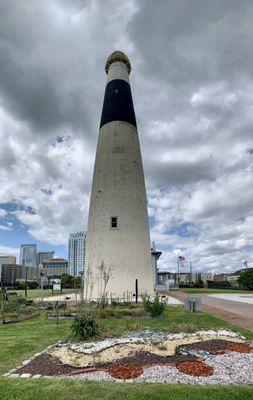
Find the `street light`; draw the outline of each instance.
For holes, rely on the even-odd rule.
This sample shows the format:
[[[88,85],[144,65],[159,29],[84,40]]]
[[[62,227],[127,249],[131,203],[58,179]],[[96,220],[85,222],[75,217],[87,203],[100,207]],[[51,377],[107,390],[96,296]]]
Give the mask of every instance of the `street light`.
[[[83,279],[84,271],[79,271],[79,275],[81,276],[81,302],[85,301],[84,300],[84,284]]]

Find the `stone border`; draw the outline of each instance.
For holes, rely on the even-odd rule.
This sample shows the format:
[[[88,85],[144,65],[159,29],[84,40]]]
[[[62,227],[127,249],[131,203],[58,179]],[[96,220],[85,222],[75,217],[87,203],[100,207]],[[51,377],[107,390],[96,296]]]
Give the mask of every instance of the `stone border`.
[[[48,376],[42,375],[44,376],[37,374],[38,375],[33,375],[26,373],[21,374],[17,372],[22,368],[22,367],[27,365],[35,359],[40,356],[45,354],[54,347],[64,343],[64,339],[62,339],[57,342],[53,344],[46,347],[43,351],[36,353],[30,358],[26,360],[23,361],[21,365],[14,369],[12,369],[6,373],[3,374],[3,376],[13,378],[38,378],[42,377],[49,378],[53,378],[52,376]]]

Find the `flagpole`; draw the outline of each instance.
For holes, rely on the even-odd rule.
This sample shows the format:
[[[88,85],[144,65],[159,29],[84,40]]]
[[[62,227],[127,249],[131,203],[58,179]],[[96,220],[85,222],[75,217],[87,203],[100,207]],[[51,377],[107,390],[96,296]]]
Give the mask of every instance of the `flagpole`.
[[[178,271],[178,280],[177,278],[178,282],[178,288],[179,286],[179,272],[180,274],[179,269],[179,256],[177,255]]]
[[[193,276],[192,278],[192,261],[190,261],[190,286],[192,286],[193,281],[192,280]]]

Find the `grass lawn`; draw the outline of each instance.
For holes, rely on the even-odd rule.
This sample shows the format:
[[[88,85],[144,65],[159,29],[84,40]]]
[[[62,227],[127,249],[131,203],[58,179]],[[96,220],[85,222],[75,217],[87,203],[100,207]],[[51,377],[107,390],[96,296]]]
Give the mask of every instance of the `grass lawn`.
[[[27,298],[37,298],[41,297],[41,290],[39,289],[28,289],[27,294]],[[61,293],[59,292],[52,294],[52,290],[50,289],[47,289],[43,290],[43,297],[47,297],[56,295]],[[62,294],[75,293],[75,289],[71,288],[73,289],[63,289]],[[15,290],[8,290],[10,291],[14,291],[18,293],[20,295],[24,297],[25,297],[25,291],[23,290]],[[8,294],[8,291],[7,292]]]
[[[240,386],[230,387],[232,386],[222,387],[214,386],[202,387],[183,385],[149,384],[142,384],[93,382],[69,381],[62,379],[49,379],[33,380],[0,378],[0,386],[1,400],[92,400],[153,400],[245,400],[249,400],[253,399],[253,393],[252,388]]]
[[[63,400],[70,399],[76,400],[81,399],[143,399],[195,399],[248,399],[253,398],[253,390],[246,387],[196,387],[177,385],[151,384],[117,384],[89,382],[74,382],[61,379],[22,380],[0,377],[0,400],[47,399],[59,399]],[[37,317],[16,324],[0,325],[0,373],[3,373],[17,366],[31,355],[42,350],[48,345],[53,343],[69,334],[71,321],[60,320],[58,327],[54,320],[46,320],[44,312]],[[127,329],[139,329],[148,328],[166,331],[194,330],[201,328],[216,328],[223,327],[233,329],[246,335],[249,339],[253,339],[253,333],[241,329],[205,313],[191,314],[184,311],[182,306],[178,307],[168,307],[164,317],[156,319],[144,317],[103,318],[100,322],[101,330],[104,336],[112,336],[119,335]]]
[[[45,314],[42,314],[37,317],[18,323],[14,323],[0,326],[0,373],[5,372],[17,366],[23,360],[24,360],[31,355],[43,350],[47,346],[61,339],[69,334],[70,321],[61,320],[58,326],[56,324],[54,320],[46,320]]]
[[[191,313],[185,312],[183,306],[178,306],[176,307],[171,307],[167,308],[165,315],[161,318],[138,317],[138,318],[129,317],[119,318],[104,318],[100,320],[101,329],[105,337],[121,335],[125,330],[132,330],[149,328],[154,330],[170,332],[174,333],[183,331],[188,332],[193,332],[200,329],[208,329],[224,327],[241,333],[249,339],[253,340],[253,333],[247,330],[231,324],[204,312],[196,313]]]
[[[253,292],[248,290],[244,290],[228,289],[218,289],[200,288],[182,288],[178,290],[185,293],[200,294],[208,294],[229,293],[238,293],[238,294],[242,293],[249,294],[253,294]]]

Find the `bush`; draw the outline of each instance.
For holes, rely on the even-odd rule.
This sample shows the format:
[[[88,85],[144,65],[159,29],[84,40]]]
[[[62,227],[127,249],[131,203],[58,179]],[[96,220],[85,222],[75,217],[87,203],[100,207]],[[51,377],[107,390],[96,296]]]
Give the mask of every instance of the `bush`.
[[[242,286],[250,290],[253,290],[253,268],[250,268],[250,269],[243,271],[240,275],[238,279],[239,284],[244,285]]]
[[[74,318],[74,320],[71,327],[74,339],[82,341],[87,339],[98,334],[98,327],[95,320],[93,316],[89,314],[82,314],[78,316]]]
[[[165,310],[165,306],[163,302],[161,302],[160,295],[159,296],[158,292],[152,302],[150,299],[151,298],[145,298],[143,304],[145,312],[146,311],[150,313],[152,317],[157,317],[161,316],[164,312]]]
[[[128,308],[130,307],[125,308],[121,307],[106,307],[106,308],[102,310],[100,314],[100,318],[113,318],[132,317],[142,317],[144,316],[144,312],[142,308]]]

